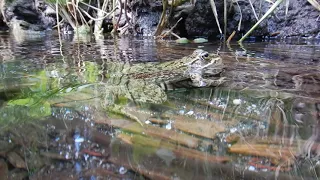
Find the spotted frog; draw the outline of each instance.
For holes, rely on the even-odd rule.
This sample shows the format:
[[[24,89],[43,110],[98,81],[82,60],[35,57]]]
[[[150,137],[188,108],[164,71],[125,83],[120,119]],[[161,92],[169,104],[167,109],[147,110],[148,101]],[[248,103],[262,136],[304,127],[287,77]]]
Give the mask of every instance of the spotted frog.
[[[223,69],[223,65],[221,57],[216,54],[211,54],[206,51],[199,49],[197,49],[190,55],[178,60],[160,63],[151,63],[153,62],[132,65],[128,63],[110,62],[106,63],[106,74],[107,79],[104,85],[104,105],[113,111],[127,116],[138,121],[140,124],[141,121],[123,111],[122,107],[114,103],[117,97],[124,97],[136,102],[161,104],[167,100],[167,96],[164,89],[169,89],[170,85],[186,80],[190,80],[189,86],[200,87],[215,86],[221,84],[223,81],[223,77],[215,80],[211,78],[205,78],[204,74],[214,75],[219,74]]]

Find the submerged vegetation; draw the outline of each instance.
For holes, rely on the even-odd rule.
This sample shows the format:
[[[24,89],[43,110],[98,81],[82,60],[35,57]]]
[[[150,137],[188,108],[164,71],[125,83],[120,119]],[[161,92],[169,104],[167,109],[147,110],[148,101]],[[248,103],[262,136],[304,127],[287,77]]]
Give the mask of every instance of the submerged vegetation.
[[[297,54],[298,62],[285,62],[245,56],[234,57],[230,51],[220,54],[227,68],[223,75],[227,81],[218,87],[194,88],[185,87],[183,82],[177,84],[177,88],[165,91],[166,101],[160,104],[139,102],[136,95],[143,92],[132,92],[132,97],[126,97],[114,91],[117,86],[114,76],[117,71],[116,64],[140,67],[147,67],[148,63],[141,63],[142,59],[130,58],[134,62],[122,61],[111,56],[98,58],[95,50],[106,53],[108,48],[99,44],[91,43],[86,52],[78,49],[87,43],[78,42],[74,44],[63,44],[63,56],[46,51],[30,63],[33,51],[25,56],[16,55],[17,59],[3,60],[1,64],[1,73],[0,142],[1,172],[9,177],[18,176],[39,179],[54,177],[65,179],[72,177],[76,179],[94,177],[168,179],[174,178],[187,179],[191,177],[208,178],[238,178],[251,179],[277,177],[281,179],[298,178],[317,178],[319,174],[317,129],[319,93],[319,74],[316,65],[303,62],[319,56],[319,54]],[[292,47],[280,50],[276,44],[270,51],[277,55],[296,52]],[[176,54],[187,46],[181,45],[173,48],[174,53],[168,58],[177,60]],[[108,51],[127,52],[118,50],[115,42]],[[160,74],[148,71],[144,78]],[[59,43],[55,40],[52,49],[59,49]],[[85,58],[89,54],[94,55],[95,59]],[[121,112],[110,107],[120,107]],[[319,51],[311,48],[310,53]],[[142,45],[146,41],[139,41]],[[140,84],[142,88],[149,88]]]
[[[276,13],[285,10],[285,16],[290,10],[290,0],[263,1],[173,0],[152,1],[140,0],[49,0],[43,1],[24,0],[8,1],[0,0],[0,7],[4,21],[11,27],[12,34],[4,32],[0,38],[0,179],[196,179],[320,179],[319,149],[320,99],[319,46],[299,41],[299,45],[276,42],[243,44],[241,42],[255,31],[260,31],[259,26],[269,18],[274,16],[280,20]],[[184,38],[187,28],[204,33],[213,30],[212,26],[204,28],[194,22],[205,24],[214,23],[219,36],[225,38],[219,47],[208,40],[210,34]],[[240,45],[232,43],[232,38],[247,30],[242,27],[254,25],[240,40]],[[304,0],[315,9],[320,10],[318,0]],[[242,22],[243,18],[248,18],[248,11],[254,18],[249,25]],[[152,36],[156,38],[131,38],[128,34]],[[58,35],[47,33],[50,28],[58,29]],[[74,33],[74,40],[69,40],[68,33]],[[176,41],[165,41],[174,35]],[[230,23],[233,13],[236,19]],[[102,36],[111,32],[111,37]]]

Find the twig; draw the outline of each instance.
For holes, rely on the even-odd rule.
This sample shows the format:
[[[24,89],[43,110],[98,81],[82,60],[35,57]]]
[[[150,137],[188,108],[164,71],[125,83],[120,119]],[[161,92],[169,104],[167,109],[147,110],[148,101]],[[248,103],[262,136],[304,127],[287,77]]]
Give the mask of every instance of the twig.
[[[276,7],[278,7],[280,3],[282,3],[283,0],[277,0],[271,7],[263,16],[248,32],[239,40],[239,43],[241,43],[246,37],[250,35],[253,30],[266,18],[274,11]]]
[[[251,0],[249,0],[250,5],[252,9],[254,15],[257,21],[258,21],[258,17],[256,13],[252,3]]]
[[[173,27],[162,35],[160,35],[156,37],[158,38],[160,36],[160,38],[164,38],[165,37],[170,33],[174,36],[178,38],[178,39],[181,37],[176,34],[172,32],[173,30],[183,18],[181,17],[174,25]]]
[[[154,36],[156,36],[156,37],[161,34],[162,31],[164,27],[166,22],[165,21],[166,15],[166,11],[168,3],[168,0],[162,0],[163,6],[163,8],[160,20],[155,33],[154,32]]]
[[[216,7],[214,0],[210,0],[210,2],[212,9],[213,13],[215,17],[216,22],[219,30],[220,34],[222,34],[222,29],[221,31],[220,24],[218,19],[218,15]]]

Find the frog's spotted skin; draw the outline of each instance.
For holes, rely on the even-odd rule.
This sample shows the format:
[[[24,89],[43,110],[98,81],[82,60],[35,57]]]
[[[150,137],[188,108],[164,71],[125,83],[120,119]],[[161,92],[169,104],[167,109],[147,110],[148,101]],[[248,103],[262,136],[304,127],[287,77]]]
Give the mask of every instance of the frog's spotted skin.
[[[192,83],[190,84],[197,87],[209,86],[213,86],[221,83],[221,79],[217,80],[205,79],[203,76],[204,70],[208,67],[213,68],[214,70],[212,75],[220,73],[223,69],[223,65],[221,57],[215,54],[210,54],[206,51],[199,49],[197,49],[190,55],[179,60],[161,63],[147,63],[139,64],[117,63],[113,62],[107,63],[107,78],[105,86],[105,98],[106,105],[114,105],[114,99],[118,96],[123,96],[136,102],[157,103],[157,104],[165,102],[167,98],[166,94],[162,87],[166,86],[173,83],[190,79]],[[120,107],[118,107],[119,112]]]

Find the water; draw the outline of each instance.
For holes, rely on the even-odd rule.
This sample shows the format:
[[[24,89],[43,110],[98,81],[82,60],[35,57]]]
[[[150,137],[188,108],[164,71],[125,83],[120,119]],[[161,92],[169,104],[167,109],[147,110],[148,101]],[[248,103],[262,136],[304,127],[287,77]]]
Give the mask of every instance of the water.
[[[242,47],[235,43],[228,46],[219,42],[204,44],[177,45],[172,41],[155,42],[152,38],[114,38],[108,37],[104,39],[63,37],[60,43],[57,35],[37,37],[15,37],[9,34],[0,34],[0,62],[0,124],[0,180],[7,175],[29,179],[202,179],[303,179],[317,179],[320,174],[319,158],[320,86],[320,43],[302,40],[281,42],[277,41],[244,43]],[[226,82],[218,87],[206,88],[182,88],[166,91],[167,100],[160,104],[141,103],[113,93],[114,84],[108,83],[109,62],[136,64],[147,62],[162,62],[177,59],[190,54],[196,47],[220,54],[226,66],[221,76],[225,77]]]

